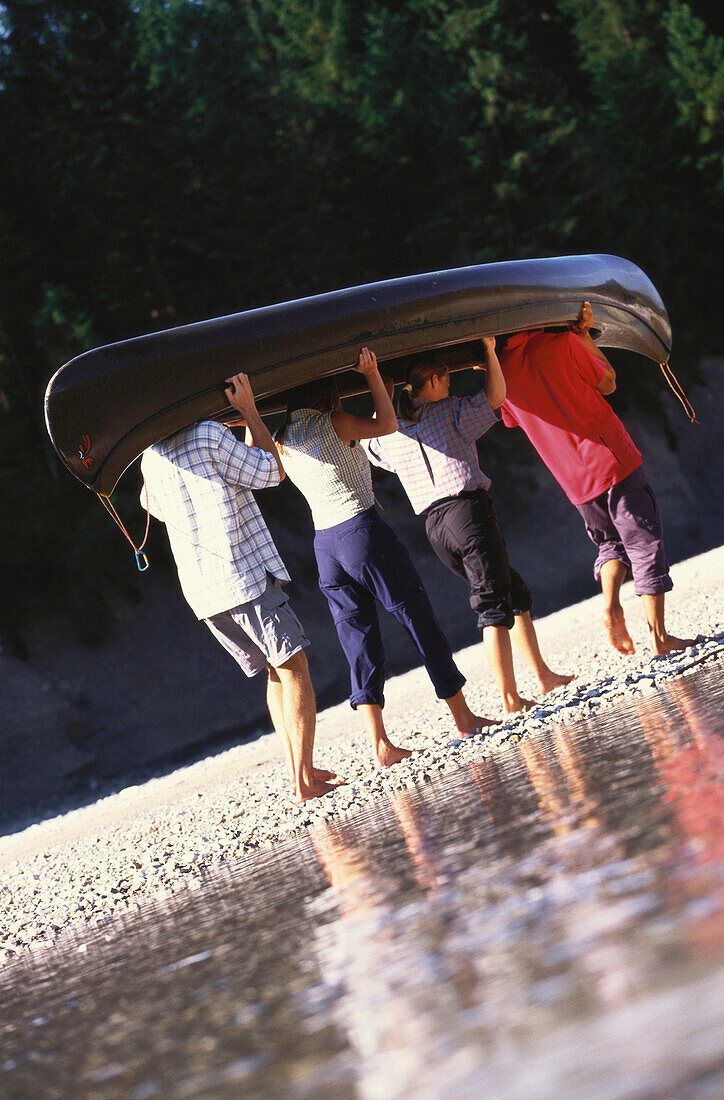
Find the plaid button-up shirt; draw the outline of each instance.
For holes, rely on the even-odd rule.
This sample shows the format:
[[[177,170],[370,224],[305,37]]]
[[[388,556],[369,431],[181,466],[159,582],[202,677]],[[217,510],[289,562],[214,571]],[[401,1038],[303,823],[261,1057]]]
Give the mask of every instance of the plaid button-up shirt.
[[[141,467],[146,483],[151,514],[166,525],[184,596],[199,620],[256,599],[265,590],[268,573],[285,583],[290,579],[273,542],[251,490],[278,485],[280,477],[275,458],[263,450],[238,442],[229,429],[216,422],[201,421],[144,451]],[[141,493],[141,504],[145,509],[145,492]]]
[[[482,391],[475,395],[461,398],[451,396],[435,402],[417,401],[420,415],[416,423],[400,422],[397,433],[367,441],[364,447],[373,463],[398,475],[415,512],[419,514],[436,501],[472,489],[490,487],[490,480],[480,469],[475,441],[499,420]]]

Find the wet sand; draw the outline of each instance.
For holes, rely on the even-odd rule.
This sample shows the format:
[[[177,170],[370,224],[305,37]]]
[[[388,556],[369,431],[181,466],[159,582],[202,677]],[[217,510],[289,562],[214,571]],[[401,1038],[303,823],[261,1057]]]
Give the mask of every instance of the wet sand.
[[[349,782],[325,798],[298,805],[288,791],[277,738],[273,733],[139,786],[129,787],[98,802],[0,839],[0,962],[50,944],[67,929],[101,926],[117,914],[142,907],[144,902],[202,886],[207,869],[274,842],[307,825],[346,814],[386,791],[415,785],[471,759],[495,753],[508,742],[566,720],[595,716],[598,708],[656,691],[658,683],[724,656],[724,547],[672,567],[675,588],[667,600],[667,626],[674,635],[699,638],[696,646],[668,657],[652,658],[642,609],[630,583],[622,591],[628,625],[637,650],[635,657],[623,657],[610,648],[601,620],[601,597],[595,597],[536,621],[543,654],[556,671],[577,673],[573,684],[541,698],[537,709],[505,721],[489,736],[457,739],[446,707],[435,698],[424,670],[416,669],[387,682],[386,722],[392,739],[417,751],[410,760],[383,771],[374,768],[367,743],[354,712],[345,703],[321,712],[318,721],[316,763],[345,775]],[[457,653],[457,661],[468,679],[466,694],[474,711],[491,717],[504,718],[479,644]],[[518,665],[521,694],[536,698],[533,677]]]

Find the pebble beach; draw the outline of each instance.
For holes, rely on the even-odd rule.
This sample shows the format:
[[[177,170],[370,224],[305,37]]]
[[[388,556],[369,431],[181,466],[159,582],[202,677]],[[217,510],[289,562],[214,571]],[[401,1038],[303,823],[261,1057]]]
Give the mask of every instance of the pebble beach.
[[[455,736],[446,707],[435,698],[424,670],[416,668],[387,682],[385,720],[392,740],[414,750],[412,758],[385,770],[376,769],[360,724],[346,702],[319,713],[314,763],[332,769],[348,781],[330,795],[298,805],[287,784],[278,740],[273,732],[138,786],[126,787],[89,805],[0,838],[0,966],[32,951],[50,949],[60,936],[103,926],[120,915],[185,890],[199,889],[214,868],[268,847],[316,822],[341,818],[390,791],[439,779],[465,761],[505,751],[506,744],[558,723],[595,718],[600,709],[656,692],[664,682],[724,659],[724,550],[723,546],[671,567],[675,588],[667,599],[667,626],[672,634],[697,639],[689,649],[659,658],[652,655],[642,609],[630,582],[622,590],[624,609],[637,654],[626,658],[611,649],[601,621],[600,595],[535,621],[543,654],[555,671],[576,673],[573,683],[542,697],[534,710],[505,719],[479,644],[460,651],[455,657],[467,678],[466,695],[475,712],[501,721],[491,732],[462,739]],[[520,692],[535,699],[535,683],[518,663]]]

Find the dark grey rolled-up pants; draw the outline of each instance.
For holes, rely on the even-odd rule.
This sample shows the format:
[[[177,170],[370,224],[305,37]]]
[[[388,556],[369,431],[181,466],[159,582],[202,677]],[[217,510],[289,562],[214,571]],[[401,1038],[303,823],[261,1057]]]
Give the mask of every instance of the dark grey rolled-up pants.
[[[504,539],[500,530],[492,501],[486,489],[466,490],[452,498],[446,498],[434,503],[425,513],[426,532],[432,548],[443,564],[467,582],[470,588],[470,606],[477,615],[478,627],[501,626],[512,628],[515,617],[531,610],[533,603],[530,591],[520,574],[510,566]]]
[[[658,504],[642,464],[620,482],[590,501],[576,506],[584,521],[589,536],[598,550],[593,576],[599,581],[602,564],[610,560],[620,560],[632,573],[636,595],[665,593],[673,587],[664,550],[662,523]]]

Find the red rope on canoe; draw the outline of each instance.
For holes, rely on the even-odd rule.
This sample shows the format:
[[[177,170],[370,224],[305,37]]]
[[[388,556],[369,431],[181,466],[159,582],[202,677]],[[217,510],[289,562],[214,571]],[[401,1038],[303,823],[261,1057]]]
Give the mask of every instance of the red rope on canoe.
[[[664,377],[671,389],[682,405],[687,416],[692,423],[699,423],[694,410],[686,395],[668,363],[661,362],[660,365]]]
[[[134,551],[137,567],[142,572],[149,568],[148,556],[142,552],[146,544],[150,527],[150,509],[148,488],[144,478],[145,503],[146,511],[146,525],[143,539],[138,547],[136,546],[107,494],[98,493],[102,504],[122,532]]]

